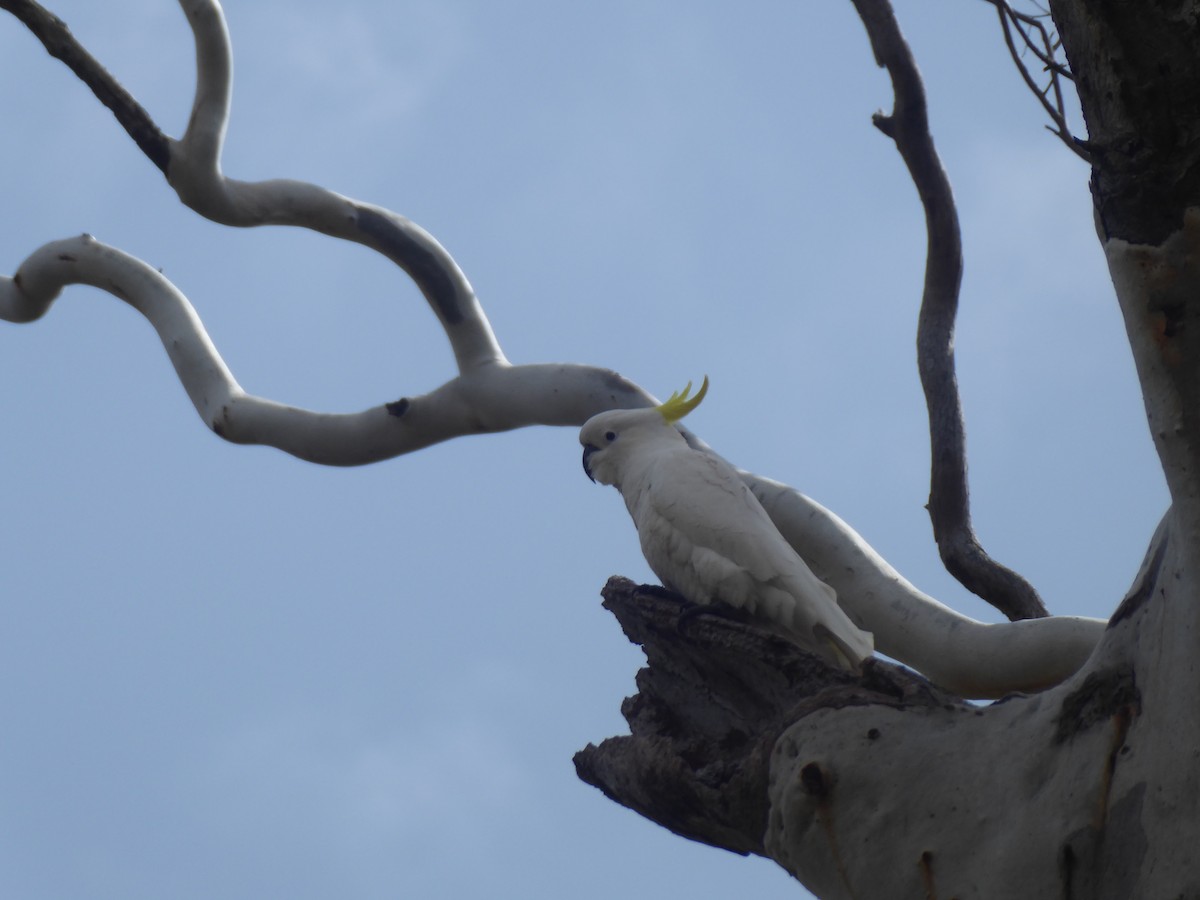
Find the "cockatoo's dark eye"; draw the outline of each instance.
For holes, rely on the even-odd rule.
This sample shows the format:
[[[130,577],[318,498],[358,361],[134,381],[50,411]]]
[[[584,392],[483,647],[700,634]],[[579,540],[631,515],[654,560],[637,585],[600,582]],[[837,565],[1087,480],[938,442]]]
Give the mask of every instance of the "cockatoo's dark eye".
[[[607,431],[604,436],[607,441],[612,442],[617,438],[617,434],[613,431]]]

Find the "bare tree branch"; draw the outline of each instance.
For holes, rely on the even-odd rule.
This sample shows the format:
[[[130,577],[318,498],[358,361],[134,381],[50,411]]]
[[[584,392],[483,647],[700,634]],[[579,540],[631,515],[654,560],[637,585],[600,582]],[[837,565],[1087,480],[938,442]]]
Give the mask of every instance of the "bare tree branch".
[[[857,624],[873,633],[877,651],[916,669],[938,685],[966,698],[999,698],[1014,691],[1035,692],[1059,683],[1079,669],[1088,659],[1104,633],[1105,621],[1088,617],[1055,616],[992,624],[976,622],[922,593],[882,558],[864,539],[834,513],[791,487],[757,476],[744,476],[779,530],[798,551],[816,575],[837,591],[839,602]]]
[[[169,159],[169,141],[146,112],[113,77],[75,39],[64,22],[32,0],[0,0],[0,8],[9,11],[27,26],[52,56],[61,60],[87,85],[104,105],[111,110],[142,151],[163,173],[167,174]]]
[[[971,525],[963,419],[955,371],[954,330],[962,271],[961,235],[951,187],[937,155],[929,129],[925,96],[918,71],[887,0],[853,0],[867,31],[877,63],[889,71],[895,92],[895,107],[892,115],[875,114],[874,123],[895,142],[909,170],[925,210],[928,243],[924,290],[918,326],[918,363],[930,419],[932,469],[929,511],[939,552],[947,569],[966,587],[1013,619],[1047,616],[1046,608],[1032,586],[1016,573],[993,560],[981,547]]]
[[[291,407],[245,393],[226,366],[191,304],[162,274],[144,262],[86,236],[46,244],[27,259],[12,278],[0,277],[0,319],[26,323],[40,318],[67,284],[89,284],[117,296],[138,310],[154,326],[199,416],[216,434],[234,443],[271,445],[307,461],[338,466],[359,465],[400,455],[460,436],[508,430],[537,424],[578,426],[595,413],[618,406],[645,406],[655,402],[649,394],[610,370],[581,365],[555,364],[514,366],[506,363],[470,369],[432,392],[351,414],[327,414]]]

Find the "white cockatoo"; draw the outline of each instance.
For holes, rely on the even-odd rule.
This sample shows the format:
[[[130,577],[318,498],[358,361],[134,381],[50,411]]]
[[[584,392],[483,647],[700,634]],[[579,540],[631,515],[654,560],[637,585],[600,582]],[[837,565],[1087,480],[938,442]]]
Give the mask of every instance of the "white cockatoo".
[[[584,468],[590,479],[618,488],[635,523],[646,560],[665,586],[697,604],[707,605],[718,601],[762,619],[806,649],[843,668],[854,670],[873,652],[873,636],[857,627],[837,604],[836,591],[818,579],[778,531],[762,506],[733,468],[717,455],[691,447],[674,424],[694,409],[707,394],[707,377],[698,393],[688,400],[691,384],[658,407],[603,412],[589,419],[580,430]]]

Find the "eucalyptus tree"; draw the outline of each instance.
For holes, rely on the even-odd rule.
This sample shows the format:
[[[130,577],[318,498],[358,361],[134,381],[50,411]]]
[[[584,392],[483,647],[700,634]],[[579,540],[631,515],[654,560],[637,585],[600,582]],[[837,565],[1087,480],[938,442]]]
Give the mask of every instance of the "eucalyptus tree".
[[[1051,20],[992,0],[1017,67],[1047,111],[1064,148],[1090,163],[1098,233],[1126,323],[1173,506],[1150,542],[1143,569],[1110,621],[1050,615],[1031,584],[986,554],[972,530],[953,344],[963,251],[950,185],[936,154],[921,80],[887,0],[854,0],[877,61],[893,78],[894,110],[873,120],[904,158],[925,210],[929,254],[918,323],[918,359],[929,412],[933,462],[929,512],[947,570],[1012,620],[985,626],[919,592],[837,515],[791,487],[749,472],[741,473],[780,531],[885,654],[909,668],[873,659],[859,675],[846,674],[747,624],[690,615],[682,598],[614,578],[605,601],[649,658],[638,696],[624,706],[633,733],[588,747],[575,757],[580,775],[616,800],[689,838],[774,859],[820,896],[1189,896],[1200,891],[1191,855],[1197,836],[1196,700],[1190,678],[1200,529],[1197,388],[1196,264],[1200,73],[1190,59],[1200,16],[1196,3],[1088,5],[1079,0],[1054,0]],[[203,424],[228,442],[268,445],[320,465],[351,466],[388,459],[459,437],[538,425],[579,426],[599,411],[653,405],[653,395],[610,369],[578,364],[511,364],[464,272],[432,234],[397,212],[294,180],[240,181],[221,172],[232,92],[232,50],[218,0],[180,0],[196,45],[196,92],[185,132],[170,137],[53,15],[31,0],[0,0],[104,102],[184,204],[213,222],[233,227],[287,225],[364,245],[401,268],[419,287],[450,343],[458,373],[440,387],[348,415],[295,408],[242,390],[188,299],[155,267],[86,235],[47,243],[0,282],[0,318],[33,322],[70,284],[90,284],[129,304],[151,322]],[[1071,135],[1064,82],[1074,82],[1088,130],[1086,139]]]

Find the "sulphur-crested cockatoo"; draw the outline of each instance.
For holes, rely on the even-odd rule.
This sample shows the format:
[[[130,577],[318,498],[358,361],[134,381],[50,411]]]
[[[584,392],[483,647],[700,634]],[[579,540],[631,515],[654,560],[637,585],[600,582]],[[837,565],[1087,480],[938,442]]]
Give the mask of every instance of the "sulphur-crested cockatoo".
[[[778,531],[761,504],[730,465],[712,453],[692,448],[673,424],[693,410],[707,394],[707,376],[699,392],[688,400],[691,384],[656,408],[601,412],[587,421],[580,432],[584,469],[592,480],[618,488],[635,523],[646,560],[664,585],[697,604],[725,603],[766,621],[801,646],[851,671],[873,652],[872,635],[858,628],[838,605],[835,590],[819,580]]]

